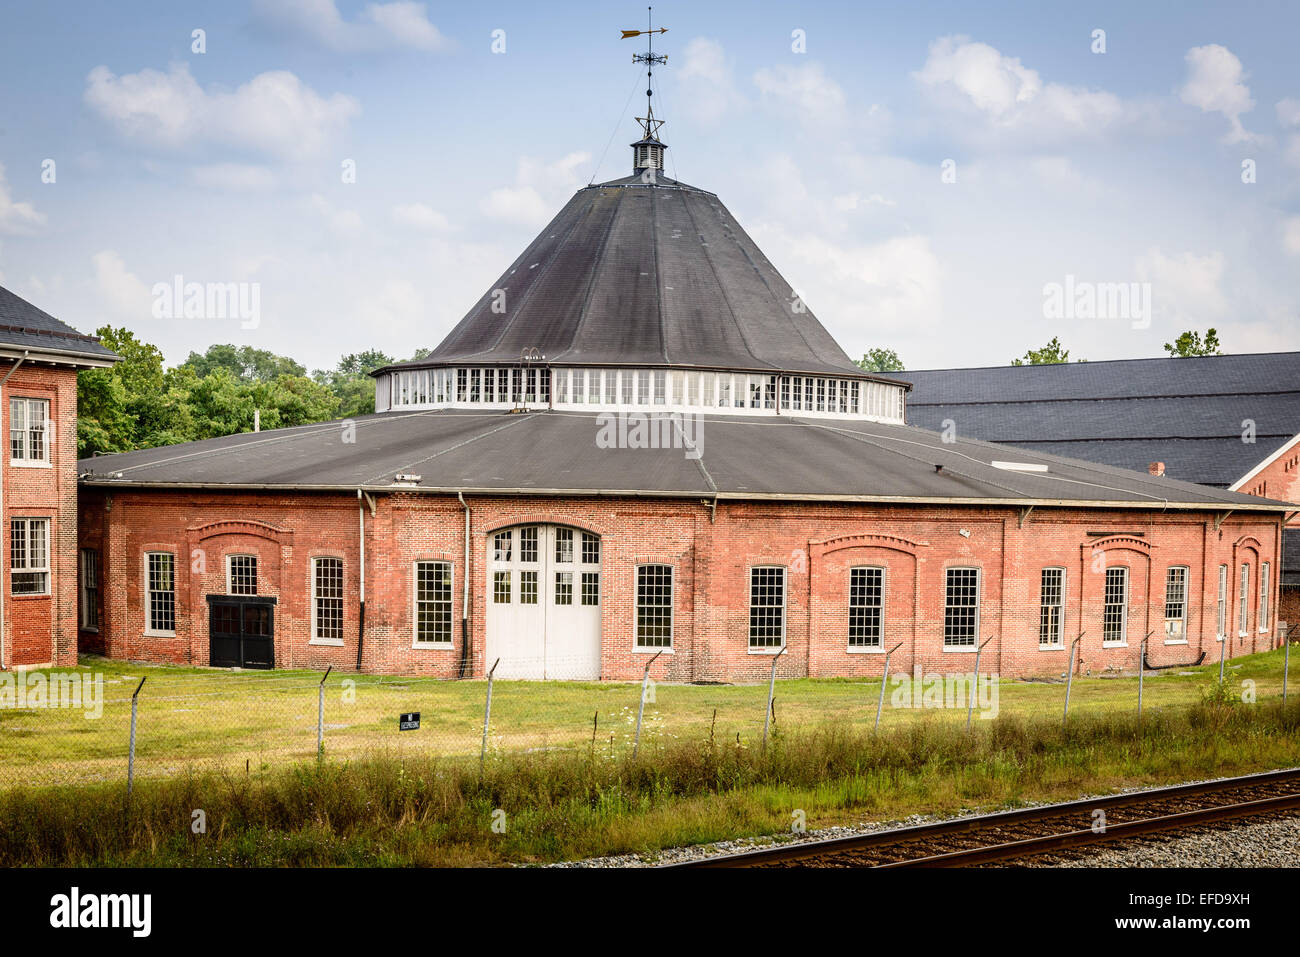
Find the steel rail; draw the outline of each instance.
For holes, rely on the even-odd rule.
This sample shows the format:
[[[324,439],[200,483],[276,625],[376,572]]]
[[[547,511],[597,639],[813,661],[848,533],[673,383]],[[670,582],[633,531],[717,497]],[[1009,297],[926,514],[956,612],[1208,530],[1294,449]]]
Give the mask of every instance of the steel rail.
[[[659,865],[660,867],[709,868],[753,867],[836,856],[869,848],[920,841],[931,838],[1020,823],[1082,812],[1090,817],[1093,810],[1114,808],[1147,802],[1210,794],[1237,789],[1294,782],[1300,784],[1300,767],[1194,783],[1173,785],[1040,806],[968,816],[945,821],[913,825],[846,837],[807,841],[767,848]],[[1115,823],[1108,830],[1120,827]]]

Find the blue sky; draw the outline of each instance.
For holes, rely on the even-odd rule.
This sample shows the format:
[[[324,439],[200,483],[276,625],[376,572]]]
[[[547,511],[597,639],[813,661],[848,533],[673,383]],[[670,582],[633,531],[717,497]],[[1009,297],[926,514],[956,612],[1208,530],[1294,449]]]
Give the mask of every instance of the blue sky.
[[[1293,66],[1300,11],[1293,3],[902,4],[656,3],[669,63],[655,77],[672,175],[717,193],[852,356],[874,345],[896,348],[911,368],[1002,363],[1058,335],[1076,358],[1153,356],[1183,329],[1216,326],[1227,352],[1300,349],[1300,72]],[[124,324],[177,360],[214,342],[246,343],[291,355],[313,368],[371,346],[400,356],[437,343],[580,185],[627,174],[644,84],[618,31],[643,25],[646,6],[632,3],[355,3],[344,0],[258,0],[217,3],[8,3],[0,14],[0,283],[81,329]],[[152,287],[179,275],[189,282],[258,284],[260,320],[154,317]],[[1149,324],[1112,318],[1049,318],[1043,289],[1070,276],[1082,283],[1148,283],[1152,306]],[[192,30],[205,30],[206,52],[192,51]],[[1105,30],[1105,53],[1091,52],[1096,29]],[[504,31],[505,53],[492,52],[496,30]],[[355,163],[356,182],[342,182],[346,162]]]

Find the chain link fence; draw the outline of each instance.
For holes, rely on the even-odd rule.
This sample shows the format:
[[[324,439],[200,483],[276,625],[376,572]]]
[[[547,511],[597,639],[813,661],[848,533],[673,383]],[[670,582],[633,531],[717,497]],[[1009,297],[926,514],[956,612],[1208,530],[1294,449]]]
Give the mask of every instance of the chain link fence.
[[[973,671],[939,675],[889,671],[886,679],[775,679],[744,685],[657,684],[647,676],[640,682],[542,682],[478,678],[465,680],[304,671],[194,671],[111,662],[90,663],[73,671],[0,673],[0,788],[133,781],[203,772],[256,775],[317,761],[339,762],[382,756],[429,756],[478,763],[505,756],[572,750],[597,757],[650,756],[674,742],[713,742],[742,748],[763,749],[776,736],[835,724],[869,733],[923,720],[978,726],[1000,714],[1062,721],[1083,715],[1153,712],[1211,701],[1245,705],[1292,695],[1289,642],[1273,652],[1127,676],[1079,676],[1048,680],[1010,679]]]

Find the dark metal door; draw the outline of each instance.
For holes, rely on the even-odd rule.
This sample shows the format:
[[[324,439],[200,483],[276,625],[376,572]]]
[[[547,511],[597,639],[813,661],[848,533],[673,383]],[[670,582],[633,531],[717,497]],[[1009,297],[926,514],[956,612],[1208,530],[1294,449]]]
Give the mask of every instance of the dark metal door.
[[[210,608],[210,664],[214,667],[238,667],[268,669],[274,667],[274,598],[246,596],[222,596],[208,596]]]

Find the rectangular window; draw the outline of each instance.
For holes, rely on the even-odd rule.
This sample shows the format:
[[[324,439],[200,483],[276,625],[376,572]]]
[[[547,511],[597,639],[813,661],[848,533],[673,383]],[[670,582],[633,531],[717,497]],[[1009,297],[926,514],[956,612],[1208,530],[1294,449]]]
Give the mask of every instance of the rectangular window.
[[[605,404],[613,406],[617,404],[617,372],[614,370],[605,370],[602,372],[604,383]]]
[[[1104,601],[1102,635],[1103,644],[1123,644],[1126,640],[1128,601],[1128,567],[1119,566],[1106,569],[1104,591]]]
[[[749,636],[749,647],[754,648],[780,648],[784,641],[785,583],[785,568],[780,566],[759,566],[751,569],[751,584]]]
[[[600,601],[599,580],[599,572],[582,572],[581,577],[581,605],[586,606],[598,606]]]
[[[555,562],[560,563],[572,563],[574,559],[574,553],[573,530],[566,528],[556,528],[555,551]]]
[[[722,374],[718,378],[719,385],[717,407],[726,407],[730,405],[731,401],[730,397],[731,391],[731,375]]]
[[[511,600],[511,572],[507,571],[496,571],[493,577],[493,597],[494,603],[501,604],[509,604]]]
[[[49,520],[42,518],[20,518],[11,520],[11,595],[49,595]]]
[[[174,556],[170,553],[146,553],[147,603],[147,629],[152,632],[163,632],[170,633],[175,631],[175,581]]]
[[[599,564],[600,560],[600,541],[599,537],[590,533],[583,532],[581,546],[581,559],[583,564]]]
[[[881,648],[883,642],[884,569],[879,567],[856,567],[850,569],[849,600],[848,644],[850,648]]]
[[[1186,640],[1188,577],[1188,568],[1180,566],[1173,566],[1168,569],[1166,584],[1165,613],[1165,632],[1167,641],[1181,642]]]
[[[415,617],[415,641],[425,643],[452,644],[452,563],[440,561],[423,561],[416,564]]]
[[[556,403],[568,403],[568,392],[569,370],[558,370],[555,372],[556,380]]]
[[[468,390],[467,369],[456,369],[457,381],[457,389],[456,400],[463,403],[467,400]]]
[[[520,571],[520,604],[538,604],[538,571]]]
[[[343,559],[335,557],[313,558],[312,591],[313,639],[342,641],[343,637]]]
[[[48,399],[23,398],[10,398],[10,424],[11,460],[16,461],[39,463],[49,462],[49,450],[47,436],[49,429],[49,403]]]
[[[509,562],[511,558],[512,531],[506,531],[494,534],[494,560],[498,562]]]
[[[629,370],[623,370],[619,373],[621,386],[622,404],[629,406],[633,404],[635,393],[634,389],[635,385],[634,379],[635,373]]]
[[[569,606],[573,604],[573,572],[555,572],[555,594],[554,603],[558,605]]]
[[[946,573],[944,626],[944,647],[972,647],[976,646],[979,624],[979,609],[980,593],[979,570],[975,568],[949,568]]]
[[[1065,568],[1044,568],[1041,573],[1040,598],[1040,647],[1060,647],[1063,643],[1063,605],[1065,586]]]
[[[258,595],[257,584],[257,556],[245,555],[232,555],[227,557],[227,593],[233,595]]]
[[[636,592],[636,648],[670,648],[672,643],[673,570],[671,566],[660,564],[637,565]]]
[[[1243,563],[1240,567],[1239,612],[1239,636],[1246,636],[1248,632],[1248,608],[1250,585],[1250,564]]]
[[[495,401],[495,370],[490,368],[483,370],[483,389],[484,401],[489,403]]]
[[[79,616],[80,628],[84,630],[97,630],[99,622],[98,610],[99,598],[99,583],[98,552],[93,549],[82,549],[80,553],[79,608]]]
[[[481,370],[473,368],[470,372],[470,390],[469,401],[475,403],[481,402]]]
[[[1228,565],[1220,565],[1217,604],[1217,635],[1221,640],[1226,634],[1227,616]]]
[[[534,526],[520,528],[520,550],[519,561],[526,563],[538,563],[538,528]]]
[[[1261,564],[1260,581],[1260,589],[1258,617],[1258,627],[1260,631],[1267,631],[1269,627],[1270,615],[1269,603],[1270,599],[1270,563],[1265,562]]]
[[[653,403],[659,405],[665,404],[667,400],[666,393],[666,373],[662,370],[655,370],[653,373]]]

